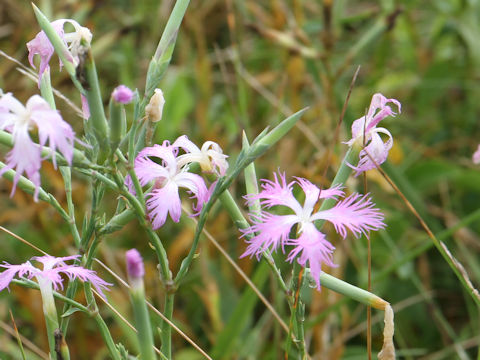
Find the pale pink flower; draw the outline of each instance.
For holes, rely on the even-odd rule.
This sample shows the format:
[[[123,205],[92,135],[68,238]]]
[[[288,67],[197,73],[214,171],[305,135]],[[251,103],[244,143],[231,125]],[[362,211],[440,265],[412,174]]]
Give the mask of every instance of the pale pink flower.
[[[63,41],[69,52],[67,56],[76,67],[79,63],[79,56],[84,50],[81,41],[83,40],[89,45],[92,39],[92,35],[89,29],[81,26],[75,21],[71,19],[59,19],[51,23],[52,26]],[[29,52],[28,58],[31,66],[35,68],[33,61],[34,55],[40,55],[39,84],[43,73],[49,66],[49,62],[54,52],[54,48],[43,30],[38,33],[34,39],[27,43],[27,47]],[[65,33],[64,28],[65,23],[69,23],[74,27],[74,31],[69,33]],[[62,66],[62,62],[60,60],[60,66]]]
[[[8,287],[11,281],[16,277],[20,278],[24,277],[28,279],[36,278],[40,285],[46,286],[50,284],[54,290],[63,289],[63,281],[62,274],[67,276],[69,280],[78,279],[84,282],[89,281],[99,293],[105,298],[103,290],[108,290],[108,286],[112,286],[112,284],[106,282],[96,275],[95,271],[87,269],[77,265],[67,265],[66,261],[78,259],[81,255],[76,255],[64,257],[54,257],[48,255],[40,257],[34,257],[30,259],[43,264],[43,269],[37,268],[29,261],[19,265],[14,265],[4,262],[0,267],[7,269],[0,274],[0,291]]]
[[[475,164],[479,164],[480,162],[480,145],[478,145],[477,149],[473,155],[472,158],[473,163]]]
[[[181,213],[181,203],[179,193],[179,188],[184,188],[188,190],[197,201],[193,208],[197,214],[201,211],[203,204],[209,199],[209,192],[202,177],[196,174],[188,172],[188,166],[180,166],[177,160],[177,149],[166,140],[162,145],[156,145],[144,148],[138,155],[135,160],[134,168],[139,181],[142,186],[152,183],[154,188],[145,196],[148,198],[146,204],[152,223],[153,229],[158,229],[165,223],[168,213],[175,222],[179,221]],[[133,192],[131,181],[128,177],[126,182],[130,185],[130,191]]]
[[[40,176],[39,172],[42,160],[41,153],[43,147],[48,143],[51,153],[53,163],[56,169],[56,151],[60,152],[71,165],[73,154],[74,133],[70,125],[63,120],[58,111],[51,109],[47,102],[40,95],[35,95],[30,98],[25,106],[18,101],[10,92],[1,96],[0,101],[0,129],[12,133],[14,145],[12,149],[7,155],[6,166],[0,170],[0,175],[11,168],[16,171],[11,195],[14,194],[19,177],[24,173],[33,183],[37,187],[34,196],[36,202],[40,183]],[[39,145],[34,143],[30,137],[29,130],[35,127],[38,129]]]
[[[205,142],[200,149],[191,141],[190,141],[186,135],[182,135],[172,145],[173,147],[182,149],[187,153],[178,156],[177,160],[180,166],[182,166],[194,162],[198,162],[203,172],[208,173],[214,173],[218,176],[224,176],[228,168],[228,163],[226,159],[228,156],[223,154],[221,147],[217,143],[210,141]]]
[[[352,125],[352,139],[345,143],[350,146],[359,146],[363,147],[359,155],[359,162],[357,166],[350,165],[356,171],[355,176],[357,176],[361,173],[376,167],[375,163],[379,165],[386,161],[389,151],[393,145],[393,138],[391,134],[387,129],[377,126],[380,121],[389,116],[395,116],[396,114],[388,104],[389,103],[396,105],[399,113],[401,112],[401,103],[395,99],[388,99],[381,94],[377,93],[372,98],[370,106],[367,115],[355,120]],[[389,138],[384,142],[380,136],[380,132]]]
[[[130,103],[133,99],[134,95],[134,92],[126,86],[124,85],[118,85],[114,90],[111,95],[113,99],[117,102],[122,104],[126,104]]]
[[[255,255],[258,259],[265,250],[275,250],[280,247],[285,251],[285,246],[289,245],[293,246],[286,260],[291,262],[296,258],[298,263],[305,267],[309,266],[313,278],[320,290],[320,283],[321,265],[335,266],[332,256],[335,248],[315,226],[315,220],[326,220],[332,223],[336,231],[345,239],[348,229],[357,237],[364,233],[367,237],[370,230],[384,229],[383,216],[366,195],[353,194],[340,201],[331,209],[320,211],[313,211],[318,200],[343,197],[344,193],[339,185],[323,191],[306,179],[298,178],[287,184],[284,174],[274,174],[274,181],[263,180],[262,191],[258,194],[251,194],[246,196],[247,204],[251,205],[259,199],[263,209],[259,214],[251,214],[254,224],[250,227],[241,231],[246,235],[254,236],[247,241],[249,245],[242,257]],[[275,206],[280,206],[291,209],[294,214],[276,215],[264,210]],[[293,185],[299,185],[306,196],[303,205],[297,201],[293,194]],[[297,225],[297,236],[290,238],[290,233],[294,225]]]

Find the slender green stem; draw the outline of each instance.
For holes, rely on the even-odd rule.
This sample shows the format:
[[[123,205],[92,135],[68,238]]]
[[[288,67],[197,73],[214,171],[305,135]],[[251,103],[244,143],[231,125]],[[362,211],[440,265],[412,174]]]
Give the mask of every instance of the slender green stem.
[[[141,357],[142,360],[154,360],[156,359],[154,351],[153,336],[151,325],[146,302],[143,280],[136,280],[136,285],[132,285],[130,291],[132,305],[135,321],[135,325],[137,332],[137,337],[139,342]]]
[[[329,289],[344,295],[355,300],[364,304],[380,310],[384,310],[386,305],[389,303],[374,294],[336,278],[326,273],[322,272],[320,276],[320,281],[323,286]]]
[[[91,311],[85,306],[69,297],[65,296],[60,293],[53,291],[53,296],[58,299],[62,301],[71,305],[81,311],[89,315]],[[33,289],[40,290],[40,286],[35,281],[24,278],[22,279],[12,279],[11,283],[12,283]]]
[[[304,336],[304,305],[301,299],[300,292],[304,280],[303,273],[304,269],[296,261],[293,263],[292,280],[289,293],[287,293],[287,299],[290,310],[290,331],[292,332],[295,345],[300,350],[301,359],[304,359],[306,355],[305,341]],[[292,339],[291,332],[287,339],[287,344],[286,348],[288,353]]]
[[[75,213],[72,195],[72,188],[71,169],[68,167],[61,166],[60,171],[64,180],[65,190],[69,217],[68,224],[74,240],[76,248],[80,248],[81,242],[81,238],[77,226],[76,227]]]
[[[219,199],[224,207],[227,211],[230,217],[236,226],[239,230],[248,228],[250,226],[248,222],[243,215],[243,214],[229,191],[225,190],[219,197]],[[282,289],[286,292],[288,289],[282,276],[280,270],[276,265],[272,256],[268,249],[263,252],[263,257],[266,261],[272,270],[276,278]]]
[[[172,275],[168,263],[168,259],[166,251],[157,234],[152,229],[149,222],[146,219],[146,215],[145,210],[139,199],[131,194],[123,185],[122,179],[120,178],[118,174],[114,174],[115,178],[117,182],[116,187],[127,200],[134,209],[138,220],[143,229],[144,229],[153,245],[159,261],[162,280],[167,291],[171,290],[172,285]]]
[[[56,109],[54,97],[53,92],[51,85],[50,72],[49,68],[47,67],[42,75],[40,82],[40,88],[41,94],[44,100],[46,100],[52,109]]]
[[[88,132],[93,133],[99,146],[99,153],[96,161],[100,164],[104,162],[109,152],[109,130],[105,114],[96,68],[90,46],[86,54],[85,64],[83,64],[87,82],[86,91],[85,95],[88,102],[90,113],[90,117],[86,124],[85,130]]]
[[[171,336],[171,327],[166,321],[162,321],[161,326],[161,340],[162,342],[161,347],[161,351],[168,359],[172,359]],[[172,320],[173,316],[174,302],[174,293],[167,293],[165,296],[165,301],[163,314],[168,320]]]
[[[91,289],[91,284],[87,282],[84,285],[85,295],[87,302],[92,309],[93,307],[93,316],[96,322],[101,336],[109,351],[111,357],[115,360],[122,360],[118,351],[112,338],[108,327],[102,317],[99,313],[98,309],[93,293]]]
[[[53,294],[52,284],[50,280],[45,279],[38,275],[37,280],[39,283],[39,287],[42,297],[42,302],[43,310],[47,332],[47,336],[50,350],[50,356],[53,360],[57,360],[57,355],[55,349],[55,331],[59,328],[57,311],[56,310]]]
[[[338,185],[344,184],[346,182],[352,171],[352,169],[349,165],[356,164],[360,150],[361,149],[356,146],[349,148],[333,180],[331,185],[332,187]],[[329,209],[334,206],[337,200],[334,198],[330,198],[324,200],[319,210],[320,211]],[[325,220],[320,220],[315,222],[317,228],[321,228],[325,222]]]

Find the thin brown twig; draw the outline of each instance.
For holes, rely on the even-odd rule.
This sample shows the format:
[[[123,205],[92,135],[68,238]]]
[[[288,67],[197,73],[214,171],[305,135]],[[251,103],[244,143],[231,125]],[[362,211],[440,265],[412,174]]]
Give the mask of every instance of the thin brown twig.
[[[293,114],[293,111],[286,105],[281,102],[252,75],[242,66],[240,64],[239,69],[239,73],[246,82],[255,90],[266,99],[269,103],[275,107],[285,116],[289,116]],[[302,120],[298,120],[295,125],[304,135],[318,151],[324,150],[321,144],[315,135]]]
[[[473,285],[466,271],[463,266],[451,253],[444,243],[436,238],[436,237],[429,227],[407,198],[406,198],[398,187],[373,158],[364,148],[366,154],[374,164],[379,172],[400,197],[406,205],[407,207],[417,219],[440,253],[448,261],[446,262],[453,265],[452,269],[463,285],[469,288],[473,299],[477,305],[480,305],[480,292]]]
[[[338,143],[339,139],[341,124],[342,124],[352,91],[357,77],[360,70],[360,64],[356,70],[352,78],[347,95],[343,104],[342,111],[336,126],[334,136],[330,145],[331,146],[327,146],[326,165],[323,173],[321,178],[325,178],[328,170],[331,164],[333,151],[331,149],[333,148],[334,144]]]
[[[0,230],[1,230],[7,233],[23,243],[29,246],[44,255],[48,255],[49,254],[34,245],[28,241],[19,236],[12,232],[2,226],[0,226]]]
[[[18,334],[23,344],[33,352],[41,358],[45,360],[49,360],[49,358],[48,354],[41,350],[37,345],[32,342],[27,338],[20,334]],[[16,336],[15,331],[11,326],[0,320],[0,328],[11,335],[12,336]]]

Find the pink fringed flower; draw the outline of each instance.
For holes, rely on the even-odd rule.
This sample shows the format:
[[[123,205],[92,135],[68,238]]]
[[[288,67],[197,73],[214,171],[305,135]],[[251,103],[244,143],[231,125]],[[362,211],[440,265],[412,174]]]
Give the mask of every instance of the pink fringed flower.
[[[51,154],[54,166],[56,167],[56,151],[60,152],[71,165],[73,155],[74,133],[70,125],[63,120],[58,111],[52,110],[46,101],[38,95],[32,96],[27,102],[26,106],[22,105],[10,92],[0,97],[0,129],[12,133],[14,145],[12,149],[7,155],[7,166],[0,170],[0,175],[10,169],[16,170],[11,196],[14,194],[19,177],[24,173],[33,183],[37,188],[34,197],[36,202],[40,183],[40,176],[39,172],[42,159],[41,155],[42,147],[48,145],[51,150]],[[29,130],[35,127],[38,128],[38,134],[40,146],[34,143],[30,137]]]
[[[367,115],[355,120],[352,125],[352,139],[345,143],[350,146],[365,146],[360,152],[358,165],[351,167],[356,170],[355,177],[361,173],[376,167],[375,163],[379,165],[386,161],[389,151],[393,145],[393,139],[391,134],[387,129],[377,126],[379,122],[388,116],[395,116],[396,114],[387,103],[392,103],[397,106],[398,112],[401,113],[401,106],[400,102],[394,99],[389,99],[378,93],[373,96]],[[385,142],[383,141],[379,134],[384,133],[389,139]]]
[[[185,188],[190,191],[197,200],[196,204],[193,207],[197,213],[201,211],[203,204],[209,199],[209,192],[202,177],[196,174],[188,172],[188,167],[183,167],[178,163],[176,155],[177,149],[166,140],[162,145],[155,145],[151,147],[144,148],[138,155],[135,160],[134,169],[142,187],[153,182],[153,188],[146,196],[148,199],[146,204],[152,223],[154,230],[159,228],[165,223],[168,213],[175,222],[179,221],[181,213],[181,203],[179,193],[179,188]],[[132,193],[131,181],[127,178],[127,183]]]
[[[79,255],[63,257],[53,257],[48,255],[40,257],[33,257],[32,260],[43,264],[43,270],[32,265],[30,261],[24,263],[19,265],[12,265],[5,262],[0,267],[7,269],[0,274],[0,291],[8,287],[13,278],[17,276],[19,278],[24,277],[31,279],[35,277],[38,283],[42,286],[53,286],[53,290],[63,289],[63,279],[61,275],[65,275],[72,280],[77,278],[84,282],[89,281],[100,294],[105,297],[103,290],[107,290],[112,284],[106,282],[96,275],[95,271],[84,268],[80,266],[66,264],[66,261],[78,259]]]
[[[269,209],[275,206],[282,206],[290,209],[294,214],[276,215],[263,210],[258,214],[251,214],[254,224],[243,231],[244,235],[253,235],[251,239],[247,241],[249,245],[242,257],[255,255],[258,259],[266,249],[274,251],[280,246],[284,252],[285,245],[293,246],[286,260],[292,262],[295,258],[303,267],[309,266],[313,278],[320,290],[320,283],[321,265],[335,266],[332,255],[335,248],[326,238],[324,234],[317,229],[314,224],[316,220],[328,220],[334,225],[336,231],[345,239],[348,229],[357,237],[364,233],[367,237],[370,230],[384,229],[383,216],[366,195],[353,194],[340,201],[331,209],[314,212],[315,205],[319,199],[327,199],[343,197],[344,193],[339,185],[328,190],[322,190],[307,180],[299,177],[287,184],[284,174],[274,174],[274,181],[263,180],[262,191],[258,194],[251,194],[246,196],[247,204],[251,205],[259,199],[263,209]],[[305,195],[305,200],[302,206],[293,196],[293,188],[295,184],[301,187]],[[297,237],[290,238],[290,234],[293,225],[297,225]]]
[[[77,66],[79,62],[79,55],[82,51],[81,39],[88,43],[89,45],[92,39],[92,35],[89,29],[81,26],[75,21],[71,19],[59,19],[51,23],[52,26],[57,33],[64,42],[70,53],[68,55],[74,65]],[[54,48],[44,31],[40,31],[34,39],[27,43],[27,47],[29,52],[28,58],[31,66],[35,68],[33,61],[34,55],[38,54],[40,58],[39,81],[43,73],[49,66],[49,62],[54,52]],[[65,33],[64,28],[65,23],[69,23],[74,27],[74,31],[70,33]],[[62,66],[62,62],[60,60],[60,66]]]

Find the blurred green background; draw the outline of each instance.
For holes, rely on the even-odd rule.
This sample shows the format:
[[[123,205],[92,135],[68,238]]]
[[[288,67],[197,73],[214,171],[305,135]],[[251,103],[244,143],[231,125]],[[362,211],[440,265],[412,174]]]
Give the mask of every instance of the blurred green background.
[[[402,114],[380,123],[393,134],[395,143],[384,169],[437,236],[441,237],[463,266],[476,287],[480,286],[479,239],[480,169],[470,161],[480,139],[480,2],[475,0],[409,1],[192,0],[180,30],[172,62],[162,83],[166,104],[162,121],[155,136],[157,143],[186,134],[198,145],[209,139],[218,142],[233,161],[240,149],[242,129],[251,140],[267,126],[274,125],[293,112],[309,105],[300,125],[256,163],[258,177],[266,178],[279,168],[290,176],[302,176],[328,187],[345,152],[352,122],[364,114],[374,93],[379,92],[402,103]],[[363,191],[365,185],[386,216],[387,229],[372,236],[373,292],[393,304],[395,312],[398,359],[467,359],[477,357],[480,338],[478,309],[403,201],[377,171],[370,171],[366,177],[351,178],[349,189]],[[217,359],[281,359],[284,355],[282,349],[285,333],[218,251],[205,238],[193,267],[176,298],[174,317],[176,324]],[[143,92],[146,71],[174,2],[150,0],[45,1],[34,2],[51,19],[72,18],[92,30],[94,54],[106,104],[113,88],[121,83]],[[313,359],[366,359],[366,308],[329,290],[309,291],[306,315],[308,350]],[[11,184],[4,179],[0,183],[0,224],[57,257],[75,251],[67,226],[47,204],[33,204],[31,197],[19,191],[10,199]],[[38,292],[14,286],[0,294],[0,359],[18,359],[16,340],[7,333],[6,326],[13,326],[7,309],[11,309],[20,333],[46,352],[47,345]],[[152,250],[134,221],[121,231],[103,239],[97,257],[124,277],[124,251],[132,247],[139,248],[147,263],[147,291],[153,303],[161,310],[163,298]],[[0,5],[0,50],[28,66],[26,44],[39,30],[28,0],[1,0]],[[365,238],[341,240],[332,230],[328,236],[337,248],[334,259],[340,266],[326,271],[355,285],[366,288],[367,258]],[[93,321],[80,314],[74,314],[67,340],[74,359],[108,359]],[[158,232],[168,251],[171,267],[175,273],[191,242],[194,224],[186,215],[178,225],[168,221]],[[217,206],[206,227],[235,260],[246,248],[225,212]],[[24,101],[38,91],[36,82],[17,71],[18,65],[2,56],[0,60],[0,88]],[[1,260],[19,264],[37,253],[2,231],[0,238]],[[136,353],[135,335],[106,308],[101,308],[115,339]],[[80,99],[65,71],[59,73],[56,56],[51,61],[53,86],[79,106]],[[289,312],[284,297],[268,272],[261,290],[286,320]],[[86,178],[77,174],[73,186],[78,220],[88,211],[90,192]],[[42,171],[42,185],[64,203],[65,199],[61,175],[45,162]],[[110,302],[129,319],[133,318],[125,290],[116,285],[110,295]],[[174,335],[175,359],[201,359],[200,355],[178,335]],[[62,99],[57,102],[64,118],[81,134],[83,120]],[[337,138],[334,134],[356,67],[361,67]],[[381,349],[383,315],[374,310],[373,351]],[[258,264],[254,258],[237,261],[251,277]],[[241,177],[231,190],[240,202],[245,192]],[[111,216],[115,208],[114,194],[107,194],[104,211]],[[445,231],[463,220],[465,225],[445,235]],[[105,271],[96,268],[107,280],[114,281]],[[244,321],[236,319],[235,308]]]

